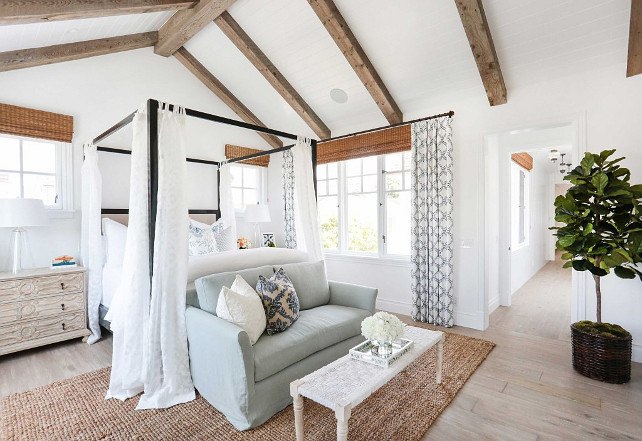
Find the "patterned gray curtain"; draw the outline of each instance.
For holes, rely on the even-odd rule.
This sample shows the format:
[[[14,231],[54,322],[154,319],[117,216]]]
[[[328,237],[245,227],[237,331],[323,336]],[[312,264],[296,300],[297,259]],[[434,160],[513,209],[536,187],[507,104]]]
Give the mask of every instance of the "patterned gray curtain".
[[[413,302],[412,315],[413,320],[449,327],[454,324],[453,309],[452,259],[453,251],[453,171],[453,156],[451,118],[444,117],[413,123],[411,127],[412,135],[411,204],[411,286]]]
[[[294,158],[292,150],[290,149],[283,152],[283,174],[282,178],[284,203],[284,240],[286,248],[297,249],[294,204],[295,187],[294,180]]]

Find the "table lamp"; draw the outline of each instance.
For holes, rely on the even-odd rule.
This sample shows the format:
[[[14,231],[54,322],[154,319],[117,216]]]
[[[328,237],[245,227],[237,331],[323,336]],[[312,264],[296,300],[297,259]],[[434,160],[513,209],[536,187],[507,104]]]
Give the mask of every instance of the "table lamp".
[[[271,219],[269,211],[269,207],[265,205],[255,204],[246,205],[244,220],[249,223],[254,223],[255,239],[255,248],[262,246],[261,233],[259,224],[262,223],[271,222]]]
[[[21,265],[22,255],[22,247],[24,240],[25,227],[46,226],[48,222],[46,211],[42,200],[38,199],[14,198],[16,199],[0,199],[0,227],[13,228],[12,237],[12,243],[13,247],[12,254],[12,271],[15,275],[22,269]]]

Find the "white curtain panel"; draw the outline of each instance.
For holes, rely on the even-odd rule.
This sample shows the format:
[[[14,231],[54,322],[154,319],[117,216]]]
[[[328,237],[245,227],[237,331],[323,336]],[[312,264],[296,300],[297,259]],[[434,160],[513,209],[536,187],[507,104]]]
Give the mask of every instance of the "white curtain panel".
[[[143,391],[144,385],[142,376],[144,363],[143,353],[149,318],[150,295],[149,258],[148,198],[149,193],[148,184],[149,175],[147,133],[147,118],[146,109],[143,105],[136,113],[132,122],[133,135],[132,144],[128,229],[123,264],[123,270],[119,286],[115,292],[106,318],[110,321],[113,339],[112,368],[109,389],[105,398],[115,398],[123,400],[134,396]]]
[[[314,187],[314,177],[312,163],[312,156],[310,139],[298,137],[297,142],[291,150],[293,154],[293,164],[295,195],[295,214],[298,242],[297,247],[307,253],[309,260],[314,261],[323,260],[323,256],[317,207],[317,202]]]
[[[186,198],[186,157],[184,140],[186,116],[183,109],[176,106],[172,112],[160,106],[158,128],[159,172],[157,213],[155,231],[152,288],[147,335],[144,350],[144,392],[136,409],[166,408],[195,399],[195,393],[190,374],[185,316],[188,252],[188,212]]]
[[[103,255],[101,231],[101,215],[102,179],[98,163],[97,147],[87,143],[84,147],[84,161],[81,169],[82,195],[81,242],[81,253],[82,263],[88,270],[87,276],[88,298],[88,312],[89,328],[92,333],[88,340],[88,344],[93,344],[101,338],[101,333],[99,321],[99,308],[102,298],[102,277]]]
[[[232,177],[230,164],[225,163],[219,168],[220,178],[220,184],[219,188],[220,194],[220,203],[221,217],[226,227],[231,227],[233,236],[236,240],[237,236],[236,219],[234,204],[232,197]]]
[[[284,242],[286,248],[294,249],[297,248],[296,220],[295,217],[295,189],[294,166],[294,158],[292,148],[283,152],[282,177],[283,192],[284,230]]]
[[[454,325],[453,302],[453,181],[453,155],[451,118],[443,117],[413,123],[411,127],[412,132],[411,207],[411,267],[412,319],[419,321],[449,327]]]

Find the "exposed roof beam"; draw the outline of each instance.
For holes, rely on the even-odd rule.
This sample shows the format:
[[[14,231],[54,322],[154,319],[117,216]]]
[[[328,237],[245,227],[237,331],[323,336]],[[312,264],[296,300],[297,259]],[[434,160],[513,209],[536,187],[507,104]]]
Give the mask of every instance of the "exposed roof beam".
[[[490,31],[481,0],[455,0],[456,5],[480,74],[482,82],[486,91],[489,102],[491,106],[503,104],[507,103],[507,92],[500,66]]]
[[[214,22],[259,71],[274,88],[317,135],[321,139],[331,138],[331,134],[330,130],[281,73],[233,18],[228,12],[223,12]]]
[[[9,0],[0,2],[0,25],[31,23],[50,21],[109,16],[127,14],[133,14],[164,11],[189,8],[195,4],[196,0],[103,0],[99,1],[89,0],[79,0],[75,1],[67,0]]]
[[[207,25],[227,9],[236,0],[200,0],[193,8],[176,12],[159,30],[159,40],[155,47],[155,52],[160,55],[165,56],[170,56]]]
[[[631,0],[631,10],[629,36],[629,38],[627,72],[627,77],[637,75],[642,73],[642,0]]]
[[[343,17],[332,0],[308,0],[311,6],[333,39],[379,107],[390,124],[396,124],[403,121],[403,116],[400,109],[354,35]]]
[[[195,76],[245,122],[260,126],[267,127],[239,100],[191,54],[185,48],[181,47],[174,53],[174,57],[176,58]],[[275,148],[282,147],[283,143],[278,137],[264,133],[256,132],[259,135],[271,146]]]
[[[0,53],[0,72],[75,60],[136,49],[153,46],[157,40],[157,31],[144,33],[106,38],[51,46],[10,51]]]

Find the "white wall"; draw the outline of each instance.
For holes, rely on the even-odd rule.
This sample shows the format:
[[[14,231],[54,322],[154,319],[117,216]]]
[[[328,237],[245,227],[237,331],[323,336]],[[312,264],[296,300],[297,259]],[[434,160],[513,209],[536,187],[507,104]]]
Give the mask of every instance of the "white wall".
[[[511,296],[540,270],[547,263],[546,254],[549,236],[548,223],[550,206],[553,202],[549,165],[535,159],[533,168],[529,173],[530,178],[529,191],[529,198],[527,202],[529,206],[528,213],[529,217],[527,226],[529,233],[527,244],[511,251]]]

